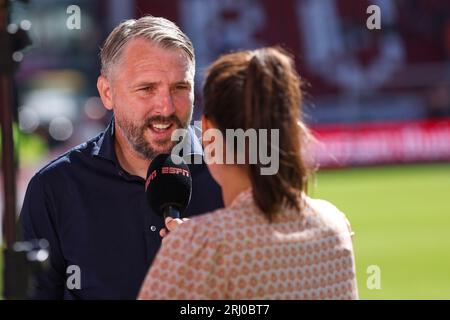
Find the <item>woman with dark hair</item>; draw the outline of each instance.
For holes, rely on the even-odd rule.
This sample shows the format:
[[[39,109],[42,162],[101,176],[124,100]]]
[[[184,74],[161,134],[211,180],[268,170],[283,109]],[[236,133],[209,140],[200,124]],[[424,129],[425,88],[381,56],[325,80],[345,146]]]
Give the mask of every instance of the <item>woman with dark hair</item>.
[[[138,299],[354,299],[358,297],[350,226],[343,213],[327,201],[309,198],[305,192],[308,178],[312,173],[305,159],[304,150],[310,136],[301,118],[302,93],[300,80],[291,57],[280,48],[264,48],[253,51],[243,51],[222,56],[209,67],[204,88],[203,142],[205,149],[205,159],[213,177],[221,185],[225,208],[186,221],[166,219],[166,226],[171,232],[167,235],[164,229],[161,234],[165,239],[141,289]],[[267,142],[271,151],[277,153],[278,169],[275,174],[260,174],[266,165],[260,154],[252,154],[251,142],[247,139],[244,148],[240,150],[226,136],[229,129],[259,129],[276,130],[279,139],[272,141],[272,135],[268,135]],[[248,163],[241,164],[215,160],[219,157],[231,154],[233,159],[243,152]],[[211,130],[222,134],[209,139]],[[223,147],[209,148],[220,140],[218,145]],[[258,136],[258,147],[264,138]],[[253,157],[256,161],[248,161]]]

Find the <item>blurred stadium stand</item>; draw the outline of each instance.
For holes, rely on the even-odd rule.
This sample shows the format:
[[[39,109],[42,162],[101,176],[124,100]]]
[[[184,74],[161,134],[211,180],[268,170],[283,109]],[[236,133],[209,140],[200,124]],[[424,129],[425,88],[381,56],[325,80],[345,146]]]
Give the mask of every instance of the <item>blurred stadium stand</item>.
[[[18,23],[24,19],[30,20],[34,46],[27,51],[20,71],[16,78],[21,99],[19,106],[23,120],[22,126],[29,132],[42,127],[52,145],[76,135],[79,122],[86,118],[85,103],[89,98],[97,96],[95,83],[99,67],[97,56],[98,48],[112,27],[123,19],[149,14],[166,17],[177,22],[193,40],[197,55],[196,118],[201,114],[200,91],[204,68],[220,54],[233,50],[280,44],[294,53],[299,72],[307,84],[307,119],[312,124],[412,120],[450,115],[450,2],[417,0],[408,1],[296,0],[277,1],[273,0],[223,1],[194,0],[150,1],[141,0],[129,1],[110,0],[81,1],[31,0],[29,5],[17,4],[13,6],[12,20]],[[374,3],[381,6],[382,30],[369,31],[366,27],[366,7]],[[81,30],[65,29],[66,8],[74,3],[81,8]],[[56,117],[53,127],[64,127],[69,119],[74,129],[67,132],[55,129],[50,133],[50,125]]]

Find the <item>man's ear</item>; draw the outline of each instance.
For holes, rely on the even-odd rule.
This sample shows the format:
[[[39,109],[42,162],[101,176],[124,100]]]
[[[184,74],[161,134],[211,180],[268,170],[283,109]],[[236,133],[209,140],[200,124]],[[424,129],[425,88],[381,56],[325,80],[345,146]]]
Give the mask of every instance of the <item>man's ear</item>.
[[[97,88],[102,102],[106,109],[110,110],[114,109],[113,108],[112,89],[109,81],[105,76],[101,75],[98,77],[97,84]]]

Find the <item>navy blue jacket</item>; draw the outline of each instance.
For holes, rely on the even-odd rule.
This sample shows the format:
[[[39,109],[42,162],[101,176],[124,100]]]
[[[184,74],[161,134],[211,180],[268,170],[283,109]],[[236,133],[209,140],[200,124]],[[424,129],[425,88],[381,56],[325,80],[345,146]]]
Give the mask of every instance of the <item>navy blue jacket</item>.
[[[145,196],[145,181],[140,177],[128,174],[119,164],[114,149],[114,118],[106,130],[94,138],[72,149],[47,165],[36,174],[29,183],[21,213],[21,220],[25,240],[44,238],[50,242],[50,269],[39,276],[32,298],[43,299],[135,299],[149,267],[161,244],[159,231],[164,225],[163,220],[150,209]],[[204,163],[189,165],[193,181],[192,199],[186,211],[187,216],[204,213],[223,206],[220,188],[212,178]],[[191,126],[187,140],[191,150],[183,157],[201,157],[202,148]],[[74,269],[68,266],[78,266],[80,273],[80,289],[74,288],[70,289],[66,284],[68,277],[75,274]]]

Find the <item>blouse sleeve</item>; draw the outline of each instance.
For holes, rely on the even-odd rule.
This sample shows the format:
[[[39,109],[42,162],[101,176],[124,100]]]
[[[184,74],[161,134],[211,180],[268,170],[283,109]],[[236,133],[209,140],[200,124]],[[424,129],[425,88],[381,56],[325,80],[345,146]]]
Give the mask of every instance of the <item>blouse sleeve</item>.
[[[225,255],[227,248],[219,230],[212,229],[208,223],[202,223],[201,219],[193,219],[184,223],[164,238],[162,245],[151,267],[141,288],[138,298],[140,300],[159,300],[166,299],[170,300],[199,299],[225,299],[224,294],[226,290],[227,280]]]

